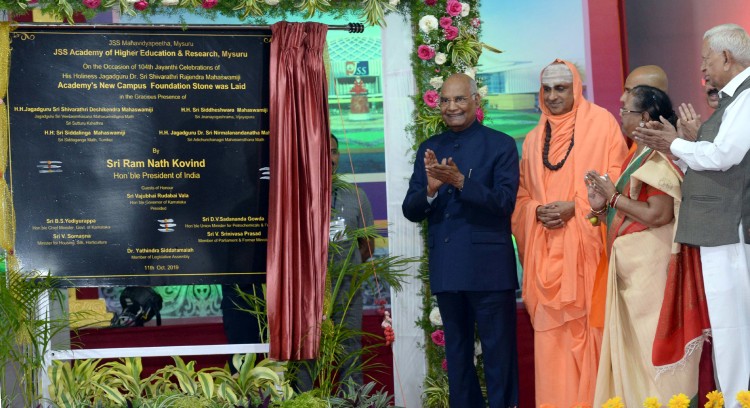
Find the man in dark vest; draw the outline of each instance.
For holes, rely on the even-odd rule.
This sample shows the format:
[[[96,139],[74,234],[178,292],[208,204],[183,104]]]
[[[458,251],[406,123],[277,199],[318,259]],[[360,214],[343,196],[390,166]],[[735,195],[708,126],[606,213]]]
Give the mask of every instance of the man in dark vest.
[[[679,225],[675,237],[676,242],[700,246],[705,289],[712,329],[714,357],[717,385],[726,397],[727,407],[739,407],[735,397],[739,391],[747,389],[750,376],[750,242],[750,155],[746,155],[750,147],[750,51],[750,38],[743,28],[734,24],[724,24],[706,31],[703,42],[701,70],[707,82],[720,90],[719,106],[708,120],[700,126],[696,142],[677,138],[673,128],[657,130],[640,127],[633,133],[637,140],[657,150],[674,155],[688,167],[682,187],[683,194]]]

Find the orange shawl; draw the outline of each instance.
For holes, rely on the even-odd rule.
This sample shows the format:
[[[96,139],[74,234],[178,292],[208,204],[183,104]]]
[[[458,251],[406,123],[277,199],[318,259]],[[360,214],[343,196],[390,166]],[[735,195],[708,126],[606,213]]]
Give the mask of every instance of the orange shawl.
[[[528,134],[524,143],[520,165],[520,183],[512,225],[524,271],[523,278],[523,298],[535,330],[542,331],[561,326],[566,322],[586,316],[590,308],[595,273],[603,246],[601,230],[592,226],[586,217],[590,210],[584,178],[585,171],[592,170],[609,174],[610,179],[617,180],[628,149],[618,123],[608,111],[583,99],[580,75],[574,65],[565,61],[555,60],[566,64],[573,74],[574,107],[568,114],[553,116],[543,104],[543,89],[540,88],[540,104],[543,113],[537,126]],[[536,207],[556,201],[575,201],[576,215],[561,229],[547,230],[536,219]],[[564,166],[556,171],[549,170],[541,163],[546,121],[549,121],[552,129],[549,158],[551,163],[558,163],[566,153],[571,137],[575,137],[575,144]]]

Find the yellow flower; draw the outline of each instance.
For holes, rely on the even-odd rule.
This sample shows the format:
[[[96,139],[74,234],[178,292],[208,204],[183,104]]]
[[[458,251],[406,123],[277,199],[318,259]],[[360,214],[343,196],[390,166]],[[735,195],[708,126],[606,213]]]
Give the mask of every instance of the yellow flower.
[[[741,391],[736,394],[737,401],[741,403],[742,408],[750,408],[750,391]]]
[[[659,408],[663,405],[659,402],[657,397],[649,397],[644,401],[643,406],[645,408]]]
[[[724,398],[721,392],[715,390],[710,392],[706,395],[707,401],[704,407],[707,408],[723,408],[724,404]]]
[[[674,395],[670,400],[668,406],[670,408],[688,408],[690,404],[690,400],[685,394],[679,393],[681,394]]]
[[[602,408],[625,408],[625,406],[620,397],[613,397],[605,402],[602,406]]]

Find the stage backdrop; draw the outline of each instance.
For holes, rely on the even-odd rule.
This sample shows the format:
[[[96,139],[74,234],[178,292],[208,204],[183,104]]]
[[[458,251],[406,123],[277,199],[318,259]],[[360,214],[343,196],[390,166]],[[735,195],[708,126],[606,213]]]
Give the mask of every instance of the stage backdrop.
[[[265,273],[268,200],[268,67],[270,33],[230,28],[131,28],[103,29],[88,27],[42,29],[22,26],[11,34],[12,47],[8,102],[10,115],[11,182],[17,227],[15,251],[23,270],[43,270],[67,279],[69,286],[150,285],[232,283],[252,280]]]

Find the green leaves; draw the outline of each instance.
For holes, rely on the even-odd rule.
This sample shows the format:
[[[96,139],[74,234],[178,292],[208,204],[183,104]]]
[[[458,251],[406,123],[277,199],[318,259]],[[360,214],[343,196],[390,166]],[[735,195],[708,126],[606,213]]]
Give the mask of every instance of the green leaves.
[[[449,402],[448,383],[447,376],[444,374],[439,374],[435,377],[429,376],[425,378],[425,387],[422,396],[423,396],[424,406],[432,408],[450,408]]]
[[[447,45],[447,50],[449,53],[453,65],[471,67],[475,67],[482,52],[483,44],[479,41],[475,35],[466,32],[462,32],[457,39]]]
[[[384,26],[384,15],[397,9],[386,0],[339,0],[332,2],[328,0],[281,0],[275,5],[270,5],[261,0],[221,0],[214,8],[207,10],[201,8],[202,0],[180,0],[176,6],[162,6],[160,0],[146,0],[149,4],[148,9],[141,11],[136,11],[131,3],[126,0],[103,0],[100,6],[95,9],[90,9],[84,5],[81,0],[39,0],[37,4],[44,13],[61,19],[70,24],[74,24],[73,17],[76,13],[81,13],[87,17],[92,17],[99,12],[117,7],[122,15],[134,16],[138,14],[148,15],[158,12],[166,12],[177,9],[188,9],[203,14],[220,14],[237,17],[243,20],[250,18],[260,24],[265,24],[264,17],[280,17],[285,19],[288,14],[301,13],[307,20],[318,14],[326,14],[340,17],[349,13],[357,13],[370,25]],[[28,5],[26,0],[0,0],[0,10],[21,14],[26,13]]]
[[[97,366],[100,362],[99,358],[94,360],[77,360],[73,365],[55,360],[49,370],[48,375],[51,384],[49,388],[50,397],[54,401],[59,401],[58,405],[65,406],[81,406],[79,404],[84,401],[100,401],[104,398],[107,391],[97,385],[103,375],[97,371]]]
[[[240,18],[244,20],[246,18],[251,14],[255,16],[260,16],[264,14],[262,8],[258,4],[262,0],[239,0],[236,6],[232,10],[241,11],[241,15]]]
[[[363,0],[364,6],[362,10],[362,14],[368,24],[373,26],[378,25],[384,28],[385,24],[385,14],[388,12],[395,11],[395,8],[388,1],[380,0]]]
[[[302,0],[294,6],[304,13],[304,18],[308,19],[314,16],[316,12],[324,13],[330,6],[329,0]]]
[[[167,400],[174,402],[180,400],[192,408],[199,400],[216,407],[246,405],[261,390],[262,395],[277,403],[292,398],[294,394],[289,384],[282,379],[280,374],[286,371],[286,364],[264,359],[256,364],[256,356],[252,354],[235,355],[232,360],[238,369],[238,376],[233,376],[226,370],[215,368],[195,370],[195,361],[186,362],[177,356],[173,357],[175,364],[164,367],[147,378],[142,378],[142,364],[140,356],[102,364],[99,359],[70,362],[54,361],[48,373],[51,382],[50,397],[53,403],[61,407],[79,408],[83,406],[104,407],[118,407],[129,406],[144,407],[179,406],[167,404]]]
[[[416,127],[416,134],[421,138],[417,141],[420,143],[425,140],[431,135],[439,133],[446,128],[439,110],[430,108],[424,105],[419,111],[419,113],[414,119],[414,124]]]
[[[127,399],[131,399],[138,398],[142,396],[153,396],[157,393],[154,386],[149,378],[142,379],[142,362],[140,358],[130,357],[123,359],[103,364],[98,370],[102,372],[101,383],[107,385]],[[110,400],[116,400],[117,396],[112,392],[107,395]]]
[[[357,384],[351,378],[347,382],[343,383],[338,396],[329,400],[331,408],[359,408],[363,407],[374,408],[385,408],[389,407],[393,396],[381,390],[373,393],[373,389],[376,384],[374,382],[370,382],[361,386]]]
[[[11,267],[5,274],[0,274],[0,333],[0,366],[5,367],[11,365],[16,367],[17,374],[15,382],[6,381],[7,369],[0,370],[0,384],[4,384],[2,392],[4,401],[18,397],[23,400],[24,406],[35,406],[40,397],[40,390],[35,386],[39,373],[46,365],[45,355],[49,348],[51,339],[58,333],[69,330],[70,319],[76,319],[78,315],[54,317],[44,314],[40,314],[40,310],[63,310],[64,298],[58,288],[62,280],[36,272],[19,272]]]

